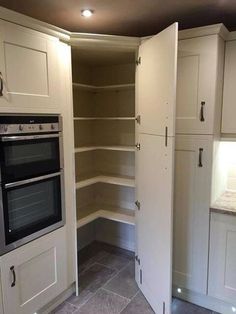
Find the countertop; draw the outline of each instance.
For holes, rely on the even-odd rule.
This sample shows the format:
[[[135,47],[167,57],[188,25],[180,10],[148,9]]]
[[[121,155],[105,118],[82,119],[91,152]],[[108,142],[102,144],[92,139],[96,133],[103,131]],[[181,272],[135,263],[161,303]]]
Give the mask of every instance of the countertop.
[[[236,216],[236,192],[228,190],[229,191],[225,191],[211,206],[210,211],[213,212],[224,214],[227,214]]]

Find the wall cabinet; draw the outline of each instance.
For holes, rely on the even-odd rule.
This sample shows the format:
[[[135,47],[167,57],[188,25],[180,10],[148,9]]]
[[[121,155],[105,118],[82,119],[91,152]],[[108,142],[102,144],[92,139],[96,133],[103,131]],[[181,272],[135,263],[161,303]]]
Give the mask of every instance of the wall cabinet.
[[[210,248],[209,269],[209,285],[208,292],[210,296],[211,296],[230,303],[235,306],[236,298],[236,217],[234,216],[216,213],[212,213],[211,216]]]
[[[236,40],[226,42],[225,59],[224,82],[223,100],[222,123],[222,130],[221,128],[222,133],[236,133],[236,126],[235,122],[236,112],[235,100],[236,94],[235,86],[236,72]]]
[[[176,127],[176,133],[193,134],[213,134],[220,131],[221,107],[221,99],[220,94],[222,93],[223,75],[224,45],[224,40],[217,35],[198,37],[179,41],[178,50],[178,64],[177,87]]]
[[[0,20],[0,78],[2,86],[2,92],[0,95],[0,108],[1,112],[47,112],[54,111],[60,107],[59,103],[60,99],[59,60],[58,56],[59,42],[57,39],[29,29],[10,23]]]
[[[175,181],[174,204],[174,243],[173,266],[173,283],[175,286],[185,288],[199,293],[206,294],[207,290],[208,245],[209,231],[209,210],[211,190],[212,149],[213,145],[213,139],[211,136],[181,135],[176,135],[175,160]]]
[[[66,256],[65,229],[61,228],[45,236],[17,249],[1,257],[1,271],[2,289],[4,309],[4,313],[8,314],[12,313],[25,314],[30,314],[34,313],[52,300],[66,289],[66,271],[67,273]]]

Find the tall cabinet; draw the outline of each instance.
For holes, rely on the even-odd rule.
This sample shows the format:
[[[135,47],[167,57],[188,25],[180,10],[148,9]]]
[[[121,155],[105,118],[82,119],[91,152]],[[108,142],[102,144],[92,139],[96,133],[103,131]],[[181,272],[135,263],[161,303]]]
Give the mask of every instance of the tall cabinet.
[[[153,308],[155,312],[171,313],[172,230],[172,213],[174,136],[177,54],[177,42],[178,28],[176,23],[150,39],[142,41],[140,45],[138,38],[135,46],[129,48],[127,37],[119,44],[120,38],[114,37],[113,43],[108,39],[107,45],[101,42],[95,47],[96,38],[91,38],[92,45],[80,45],[73,47],[73,78],[75,149],[76,188],[77,206],[77,226],[78,230],[99,218],[135,226],[136,281]],[[156,285],[157,281],[162,281],[163,285]],[[109,238],[109,229],[106,236]]]
[[[220,129],[224,52],[224,42],[220,34],[223,26],[219,27],[217,34],[205,36],[200,35],[183,31],[178,46],[178,68],[177,91],[176,129],[175,172],[174,222],[173,284],[173,294],[191,301],[194,293],[201,295],[207,295],[208,266],[210,207],[212,195],[211,182],[213,171],[213,151],[219,139]]]

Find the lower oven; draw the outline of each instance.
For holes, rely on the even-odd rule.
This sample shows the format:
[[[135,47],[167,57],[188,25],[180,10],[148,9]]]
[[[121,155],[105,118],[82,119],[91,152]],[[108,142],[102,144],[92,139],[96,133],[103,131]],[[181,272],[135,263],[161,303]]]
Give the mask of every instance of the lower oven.
[[[62,129],[61,118],[57,116],[0,116],[0,172],[1,176],[0,193],[0,255],[20,246],[60,227],[65,224],[64,187],[64,180],[62,150]]]

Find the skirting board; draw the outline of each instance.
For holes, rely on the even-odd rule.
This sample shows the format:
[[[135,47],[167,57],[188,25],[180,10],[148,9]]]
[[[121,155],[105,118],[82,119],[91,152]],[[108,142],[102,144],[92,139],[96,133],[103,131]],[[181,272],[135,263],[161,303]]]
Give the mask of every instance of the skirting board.
[[[173,286],[173,290],[172,292],[173,296],[184,300],[197,305],[222,314],[232,314],[232,306],[236,307],[235,306],[235,305],[224,302],[218,299],[212,297],[199,294],[200,293],[193,292],[187,289],[180,287],[182,289],[181,293],[178,293],[177,290],[179,287],[175,286]]]

